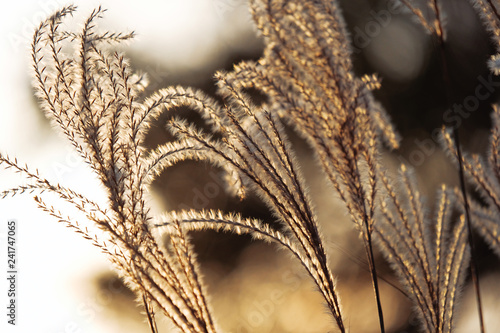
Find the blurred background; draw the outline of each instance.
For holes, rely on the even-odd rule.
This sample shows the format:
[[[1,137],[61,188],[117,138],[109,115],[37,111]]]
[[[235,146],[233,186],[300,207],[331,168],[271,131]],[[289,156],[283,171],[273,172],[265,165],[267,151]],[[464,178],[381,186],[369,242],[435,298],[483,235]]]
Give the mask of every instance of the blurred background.
[[[434,134],[442,125],[459,126],[465,151],[483,153],[488,142],[490,104],[497,100],[500,80],[487,73],[486,60],[495,51],[468,0],[442,1],[446,20],[448,48],[446,53],[452,80],[452,101],[462,109],[447,106],[436,46],[419,25],[392,0],[345,0],[341,2],[353,41],[355,67],[358,74],[379,73],[384,86],[374,94],[389,112],[403,140],[401,150],[384,153],[384,161],[390,169],[403,162],[415,168],[420,187],[432,210],[434,193],[441,182],[457,185],[457,173],[439,147]],[[148,326],[133,296],[112,271],[106,258],[89,243],[35,208],[30,194],[0,201],[0,241],[5,245],[8,220],[15,219],[18,224],[17,248],[18,264],[18,325],[14,328],[2,321],[0,326],[8,332],[149,332]],[[215,94],[213,72],[221,69],[230,70],[238,61],[259,58],[263,47],[249,15],[247,2],[242,0],[90,1],[73,1],[79,8],[68,26],[76,28],[98,4],[108,9],[99,27],[116,31],[135,31],[138,37],[121,47],[136,70],[147,73],[150,83],[145,95],[173,84],[194,86],[210,94]],[[300,266],[290,256],[270,245],[252,241],[245,237],[205,232],[191,235],[197,251],[216,318],[225,332],[335,332],[334,327],[318,294]],[[0,151],[16,157],[55,182],[59,182],[99,201],[105,201],[105,194],[95,177],[50,124],[39,109],[31,87],[31,63],[29,51],[32,33],[41,20],[68,2],[57,0],[26,0],[6,3],[0,14],[2,36],[0,40]],[[306,144],[290,130],[290,132],[312,195],[342,299],[347,325],[352,332],[378,332],[378,321],[362,244],[336,195],[325,183]],[[168,170],[152,185],[151,202],[156,213],[166,209],[215,208],[273,221],[269,211],[258,199],[251,196],[243,201],[227,196],[221,184],[219,171],[206,165],[185,162]],[[397,283],[389,268],[380,257],[379,270],[385,281],[381,286],[388,332],[416,332],[417,323],[408,301],[392,284]],[[479,260],[486,318],[490,333],[500,326],[496,315],[500,310],[499,262],[481,242]],[[457,332],[477,332],[477,319],[473,297],[468,283],[464,290]],[[165,114],[147,136],[147,147],[152,147],[172,139],[163,126],[169,115]],[[24,180],[9,171],[0,171],[0,190],[14,187]],[[167,320],[158,315],[160,332],[175,331]],[[7,285],[5,278],[0,278],[0,299],[4,302]],[[197,122],[196,114],[180,108],[177,113]],[[485,86],[491,94],[484,98],[477,95],[477,86]],[[5,271],[6,259],[0,259],[0,267]]]

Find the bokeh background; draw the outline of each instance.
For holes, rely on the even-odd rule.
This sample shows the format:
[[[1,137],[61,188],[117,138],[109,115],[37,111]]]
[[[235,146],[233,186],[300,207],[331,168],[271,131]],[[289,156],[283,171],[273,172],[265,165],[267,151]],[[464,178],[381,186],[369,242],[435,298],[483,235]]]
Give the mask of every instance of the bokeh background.
[[[389,112],[403,140],[401,150],[384,153],[384,161],[390,170],[404,161],[415,168],[420,187],[432,210],[434,194],[440,183],[457,184],[456,171],[441,151],[432,133],[443,125],[459,125],[465,151],[482,153],[487,148],[490,104],[497,100],[500,79],[490,76],[485,63],[494,50],[469,1],[442,1],[446,18],[448,48],[446,53],[450,68],[453,103],[467,107],[466,116],[456,117],[457,113],[446,104],[436,45],[416,22],[391,0],[340,0],[353,38],[355,68],[358,74],[378,73],[383,81],[383,88],[374,94]],[[18,264],[18,325],[14,328],[1,321],[2,332],[148,332],[148,327],[132,295],[110,268],[107,259],[89,243],[36,209],[30,194],[0,201],[0,267],[6,272],[6,222],[14,218],[18,224],[17,248]],[[233,64],[246,59],[257,59],[263,50],[244,0],[92,1],[72,1],[80,8],[68,25],[75,29],[98,4],[108,9],[99,27],[117,31],[136,31],[138,37],[119,49],[126,53],[135,69],[148,74],[150,82],[146,95],[158,89],[175,84],[194,86],[211,94],[215,93],[213,74],[216,70],[230,70]],[[318,294],[300,266],[285,252],[245,237],[206,232],[192,234],[216,318],[226,332],[334,332],[334,327]],[[29,45],[33,31],[42,19],[69,2],[58,0],[25,0],[5,3],[0,18],[0,150],[39,170],[47,178],[72,187],[98,201],[105,201],[105,194],[90,171],[52,127],[37,106],[31,85]],[[334,273],[337,277],[347,323],[352,332],[379,332],[375,306],[361,241],[334,193],[325,183],[306,144],[290,130],[316,208]],[[242,201],[227,196],[221,183],[219,171],[206,165],[185,162],[165,172],[154,184],[150,200],[156,213],[166,209],[215,208],[273,221],[269,211],[258,199],[251,196]],[[414,332],[418,322],[410,312],[411,305],[392,284],[397,283],[389,268],[380,257],[379,271],[386,282],[382,282],[382,299],[389,332]],[[500,311],[499,263],[484,244],[479,243],[479,262],[488,332],[494,332],[500,325],[497,315]],[[466,284],[457,332],[477,332],[474,297]],[[164,114],[148,136],[147,145],[152,147],[172,139],[163,124],[170,115]],[[13,187],[23,181],[15,174],[0,170],[0,190]],[[488,99],[478,98],[474,91],[486,81],[493,81]],[[174,331],[169,322],[158,315],[160,332]],[[2,277],[0,282],[1,303],[6,299],[7,281]],[[190,110],[180,109],[174,111],[194,121],[199,120]]]

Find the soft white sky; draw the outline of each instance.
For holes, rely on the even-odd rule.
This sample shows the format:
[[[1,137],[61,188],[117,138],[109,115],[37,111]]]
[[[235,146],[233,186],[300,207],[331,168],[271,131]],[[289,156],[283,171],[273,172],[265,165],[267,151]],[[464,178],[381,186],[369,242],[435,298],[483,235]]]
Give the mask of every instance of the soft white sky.
[[[101,300],[88,282],[98,271],[107,269],[108,264],[104,256],[88,242],[36,209],[29,194],[14,199],[0,200],[0,304],[0,332],[38,332],[42,333],[91,332],[135,332],[135,327],[124,328],[106,322]],[[67,2],[60,0],[19,0],[4,3],[0,12],[0,142],[0,151],[19,158],[48,178],[63,183],[91,196],[102,200],[103,196],[93,176],[54,130],[40,125],[43,115],[34,107],[31,89],[29,43],[34,29],[42,19]],[[141,54],[155,66],[159,64],[172,70],[197,68],[205,64],[217,64],[221,59],[221,51],[246,47],[236,36],[252,33],[243,0],[195,0],[141,1],[95,0],[71,2],[80,7],[73,20],[79,22],[99,4],[108,9],[101,26],[119,31],[136,31],[138,38],[130,44],[129,49]],[[17,302],[17,326],[6,325],[6,293],[6,222],[11,219],[17,220],[17,257],[18,261]],[[2,169],[0,173],[0,190],[13,187],[23,181],[19,177]]]

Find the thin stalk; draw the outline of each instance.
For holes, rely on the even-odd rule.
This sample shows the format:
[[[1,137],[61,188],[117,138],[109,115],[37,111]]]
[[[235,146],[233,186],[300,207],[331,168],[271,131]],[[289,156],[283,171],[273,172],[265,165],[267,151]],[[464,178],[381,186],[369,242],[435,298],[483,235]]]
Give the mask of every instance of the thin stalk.
[[[464,200],[464,208],[467,228],[468,230],[468,241],[471,252],[470,272],[475,292],[480,325],[480,332],[485,333],[484,319],[482,307],[480,288],[478,267],[476,259],[476,250],[473,232],[471,224],[470,208],[467,194],[461,148],[458,127],[454,127],[453,132],[459,167],[459,178],[461,190]],[[443,34],[443,28],[441,23],[439,6],[437,4],[437,0],[433,0],[434,9],[438,25],[438,30],[436,33],[439,42],[440,56],[442,67],[442,74],[446,89],[446,102],[449,106],[451,99],[451,87],[450,83],[449,70],[447,65],[445,49],[445,42]]]
[[[144,293],[143,295],[143,300],[144,306],[147,316],[150,328],[152,333],[158,333],[158,331],[155,319],[154,311],[151,304],[150,303],[147,296]]]
[[[371,231],[368,225],[368,221],[365,222],[366,234],[366,244],[365,248],[367,255],[371,277],[376,299],[378,314],[379,318],[379,322],[381,333],[385,333],[385,329],[383,313],[381,302],[380,293],[378,283],[378,277],[375,263],[374,258],[372,242],[371,235]]]
[[[373,229],[372,229],[367,211],[366,202],[364,202],[363,209],[363,223],[365,227],[365,249],[367,256],[371,278],[374,290],[377,307],[379,322],[381,333],[385,333],[385,329],[383,312],[378,282],[378,276],[375,263],[373,249],[371,234]],[[356,174],[360,175],[358,164],[354,163]],[[359,197],[363,199],[364,195],[362,193],[359,193]]]
[[[457,157],[459,161],[459,170],[460,184],[462,193],[464,200],[464,206],[467,229],[468,229],[468,240],[471,251],[471,261],[470,268],[471,276],[475,291],[477,305],[480,324],[480,332],[485,333],[485,327],[484,323],[480,288],[478,267],[476,257],[476,250],[474,237],[472,228],[471,223],[469,202],[465,184],[465,178],[463,165],[462,160],[462,154],[460,146],[459,141],[458,129],[456,127],[453,132],[454,136],[454,139],[456,143]]]

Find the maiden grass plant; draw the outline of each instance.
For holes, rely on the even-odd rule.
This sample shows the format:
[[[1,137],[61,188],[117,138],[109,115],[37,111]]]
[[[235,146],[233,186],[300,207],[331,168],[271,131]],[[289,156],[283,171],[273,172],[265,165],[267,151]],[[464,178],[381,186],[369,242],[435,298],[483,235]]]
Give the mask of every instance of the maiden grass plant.
[[[471,224],[500,255],[500,187],[499,112],[496,104],[488,159],[461,153],[459,141],[448,131],[443,131],[443,142],[461,172],[480,190],[485,205],[468,199],[464,187],[460,191],[443,185],[439,191],[435,213],[431,215],[424,205],[410,167],[402,164],[399,174],[391,174],[381,163],[381,152],[398,148],[399,139],[386,112],[375,100],[372,91],[382,84],[375,75],[357,76],[353,72],[351,40],[337,1],[309,1],[251,0],[250,7],[254,20],[265,42],[265,49],[260,60],[237,63],[232,71],[216,73],[215,78],[222,103],[195,89],[176,86],[162,89],[147,97],[141,96],[148,80],[134,73],[123,54],[109,52],[108,45],[132,39],[133,34],[99,32],[95,24],[104,12],[100,7],[93,11],[79,32],[65,31],[61,23],[76,11],[74,6],[64,7],[39,25],[32,40],[32,61],[36,92],[43,110],[95,173],[108,193],[105,207],[61,184],[54,183],[4,154],[0,155],[0,164],[25,176],[27,183],[3,192],[4,199],[24,192],[33,193],[38,207],[83,236],[104,252],[144,306],[152,332],[157,332],[155,311],[164,314],[183,332],[222,332],[210,304],[197,259],[188,236],[189,231],[210,229],[248,235],[282,246],[300,262],[316,286],[339,332],[349,331],[342,305],[308,190],[293,148],[284,129],[284,124],[292,126],[309,144],[325,177],[341,198],[363,243],[371,276],[381,332],[385,331],[374,253],[375,246],[382,252],[397,274],[421,321],[424,332],[452,332],[461,291],[471,260]],[[168,211],[160,216],[152,216],[145,196],[153,180],[168,168],[186,160],[209,162],[224,172],[228,193],[242,197],[249,191],[257,194],[273,213],[278,225],[215,210]],[[163,112],[172,112],[181,105],[199,113],[208,126],[204,131],[180,117],[172,117],[166,125],[176,139],[151,150],[144,148],[145,135]],[[402,4],[443,48],[446,43],[446,32],[439,0],[426,0],[430,19],[414,0],[401,0]],[[472,1],[497,44],[500,31],[499,1]],[[47,191],[70,204],[85,217],[84,221],[65,215],[45,200]],[[249,88],[265,93],[267,101],[257,106],[246,92]],[[500,73],[496,54],[489,63],[493,73]]]

